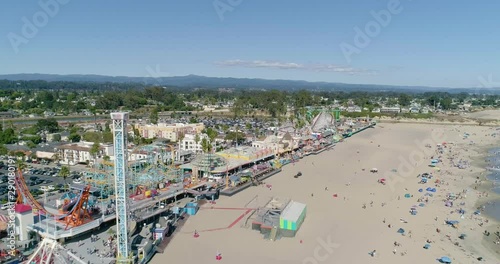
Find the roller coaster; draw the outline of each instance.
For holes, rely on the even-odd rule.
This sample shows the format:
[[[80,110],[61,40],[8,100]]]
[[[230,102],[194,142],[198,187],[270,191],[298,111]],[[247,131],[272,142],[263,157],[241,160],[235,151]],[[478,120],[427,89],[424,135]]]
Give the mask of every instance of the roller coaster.
[[[88,185],[79,193],[78,198],[73,201],[70,206],[66,206],[69,210],[60,215],[51,213],[47,210],[32,196],[20,169],[18,169],[15,179],[16,190],[18,195],[16,202],[18,204],[29,204],[39,214],[43,215],[47,218],[54,218],[55,220],[66,224],[65,229],[66,230],[70,227],[74,227],[79,226],[87,222],[92,220],[89,210],[90,185]]]
[[[169,149],[158,146],[141,146],[134,149],[131,153],[132,158],[128,165],[128,171],[130,194],[133,195],[145,188],[150,189],[163,188],[171,182],[182,182],[182,171],[173,165],[165,165],[169,162],[167,155]],[[101,196],[101,201],[114,194],[114,180],[113,176],[114,170],[114,162],[103,160],[95,163],[95,167],[86,172],[84,177],[84,181],[93,187],[100,190]]]

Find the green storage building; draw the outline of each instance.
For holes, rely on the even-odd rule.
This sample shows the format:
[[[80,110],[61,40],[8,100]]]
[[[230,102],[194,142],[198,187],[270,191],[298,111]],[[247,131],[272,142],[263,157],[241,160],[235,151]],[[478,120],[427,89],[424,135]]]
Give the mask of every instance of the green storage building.
[[[280,232],[282,236],[289,237],[294,237],[299,229],[305,218],[306,214],[306,205],[304,204],[293,201],[291,201],[285,208],[282,212],[280,216]]]

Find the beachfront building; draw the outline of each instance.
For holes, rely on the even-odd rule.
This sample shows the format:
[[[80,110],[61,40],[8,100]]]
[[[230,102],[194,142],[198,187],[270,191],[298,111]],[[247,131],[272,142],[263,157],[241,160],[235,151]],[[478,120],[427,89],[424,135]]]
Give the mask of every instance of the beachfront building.
[[[199,133],[201,134],[186,134],[180,143],[180,149],[183,150],[187,151],[191,151],[195,153],[202,153],[203,151],[202,144],[201,144],[203,139],[210,141],[208,135],[204,133]]]
[[[191,172],[199,178],[211,177],[212,178],[219,178],[228,174],[230,175],[238,171],[246,169],[258,164],[268,161],[274,158],[274,154],[272,151],[264,149],[259,149],[248,146],[240,146],[231,148],[212,154],[205,154],[199,155],[190,163],[181,165],[180,168],[185,172]]]
[[[94,144],[93,142],[77,142],[79,143],[74,143],[62,145],[56,147],[56,152],[58,159],[61,164],[75,165],[81,163],[88,163],[89,165],[93,164],[96,160],[105,156],[113,156],[113,144],[100,144],[98,152],[95,156],[91,155],[91,150]]]
[[[258,149],[269,150],[276,154],[281,154],[295,150],[299,148],[300,138],[294,138],[291,134],[287,132],[282,135],[270,135],[263,139],[252,142],[252,147]]]
[[[400,107],[382,107],[380,110],[381,113],[400,113],[401,111]]]
[[[294,237],[300,228],[306,217],[306,205],[298,202],[273,197],[265,206],[258,209],[255,217],[252,222],[252,229],[260,231],[261,234],[263,234],[265,239],[273,240],[273,241],[282,237]]]
[[[169,124],[165,123],[160,123],[157,125],[151,125],[153,124],[145,125],[139,125],[137,128],[141,136],[145,138],[158,138],[167,139],[173,142],[179,141],[179,135],[184,134],[184,135],[189,134],[196,134],[200,133],[205,127],[203,123],[188,124],[180,123]]]

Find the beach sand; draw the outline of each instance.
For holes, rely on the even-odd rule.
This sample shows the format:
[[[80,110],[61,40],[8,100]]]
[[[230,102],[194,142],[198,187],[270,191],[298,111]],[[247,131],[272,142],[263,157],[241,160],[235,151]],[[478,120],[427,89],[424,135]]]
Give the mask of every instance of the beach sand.
[[[477,156],[481,146],[492,146],[497,140],[487,135],[494,132],[494,128],[482,127],[450,126],[407,124],[379,124],[376,128],[367,130],[336,145],[333,149],[314,156],[308,156],[293,164],[285,165],[282,172],[267,179],[264,183],[273,185],[271,190],[263,186],[251,187],[232,197],[223,197],[214,205],[207,204],[194,216],[190,217],[168,246],[163,254],[157,254],[150,263],[234,263],[245,264],[312,263],[436,263],[439,257],[448,256],[456,263],[500,263],[499,245],[493,244],[491,237],[498,228],[498,223],[491,220],[482,227],[478,224],[486,219],[484,215],[472,215],[480,201],[485,183],[477,190],[472,189],[477,176],[487,175],[479,168],[458,169],[452,166],[447,157],[452,154],[469,160]],[[260,232],[251,230],[251,223],[245,227],[245,220],[251,215],[242,210],[209,209],[212,207],[229,208],[256,208],[265,204],[273,197],[292,200],[307,204],[307,216],[295,238],[285,238],[275,241],[264,240]],[[423,207],[418,207],[418,215],[410,215],[409,210],[425,192],[419,193],[418,188],[436,187],[437,191]],[[431,155],[435,157],[436,143],[452,142],[442,155],[443,163],[439,163],[440,173],[429,167]],[[464,199],[455,201],[454,207],[444,207],[444,199],[448,192],[459,193],[465,189],[469,189]],[[427,184],[418,184],[417,175],[425,172],[433,172],[434,176]],[[442,222],[447,219],[461,221],[456,229]],[[491,230],[490,241],[484,240],[484,229]],[[454,211],[462,207],[466,212],[463,219]],[[433,241],[429,249],[423,249],[427,239]],[[380,178],[386,178],[387,184],[383,185],[376,182]],[[217,252],[222,254],[222,261],[214,260]],[[407,232],[404,236],[396,232],[401,227]],[[304,175],[299,178],[292,177],[299,170]],[[463,240],[457,238],[462,232],[468,236]],[[378,168],[379,173],[370,173],[370,168]],[[444,182],[438,186],[434,184],[436,178]],[[200,237],[193,238],[194,229],[199,232]],[[470,134],[469,139],[463,139],[464,131]],[[484,257],[482,262],[477,262],[476,257]],[[368,255],[372,250],[376,250],[375,256]],[[414,197],[404,198],[407,193]],[[400,246],[395,247],[393,242],[398,242]],[[432,148],[424,147],[428,142]],[[494,198],[491,193],[487,199]],[[438,234],[436,228],[442,230]],[[408,222],[402,223],[401,218]]]

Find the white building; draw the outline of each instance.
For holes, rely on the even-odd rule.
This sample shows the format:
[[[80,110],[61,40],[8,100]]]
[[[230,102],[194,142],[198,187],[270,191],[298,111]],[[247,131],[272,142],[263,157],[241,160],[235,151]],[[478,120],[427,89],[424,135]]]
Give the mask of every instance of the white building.
[[[95,144],[92,142],[79,142],[77,143],[67,144],[56,147],[56,152],[58,155],[59,160],[61,164],[65,164],[74,165],[80,163],[85,163],[94,164],[95,160],[101,158],[105,156],[114,156],[113,148],[113,144],[100,144],[98,152],[94,158],[90,153],[91,148]]]
[[[139,125],[137,128],[141,136],[145,138],[159,138],[168,139],[173,142],[177,141],[180,134],[195,134],[200,133],[205,128],[203,123],[190,124],[176,123],[174,124],[160,123],[157,125]]]
[[[400,107],[382,107],[380,110],[381,113],[400,113],[401,111]]]
[[[210,140],[207,134],[201,133],[196,135],[199,135],[198,136],[198,142],[196,142],[196,136],[195,134],[186,134],[182,141],[181,140],[180,146],[181,150],[190,151],[191,151],[195,153],[202,153],[203,151],[202,144],[201,144],[204,137],[205,139],[209,141]]]
[[[286,134],[276,136],[274,135],[267,136],[265,139],[252,142],[252,147],[259,149],[265,149],[270,150],[274,153],[282,153],[296,149],[299,147],[300,138],[295,138],[290,135],[290,133],[284,133]]]

